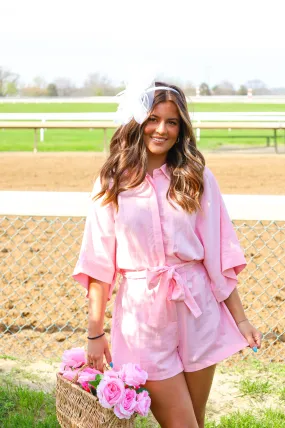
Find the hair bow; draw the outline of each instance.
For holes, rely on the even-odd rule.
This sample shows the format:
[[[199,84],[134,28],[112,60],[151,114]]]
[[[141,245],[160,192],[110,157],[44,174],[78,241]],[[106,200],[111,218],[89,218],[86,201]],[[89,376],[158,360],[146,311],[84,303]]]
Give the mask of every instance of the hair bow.
[[[130,122],[134,118],[137,123],[142,124],[147,117],[148,114],[151,109],[153,103],[155,91],[162,89],[166,90],[170,90],[179,94],[175,89],[165,86],[153,86],[154,82],[150,85],[145,87],[146,86],[142,84],[137,82],[128,85],[124,91],[123,91],[116,95],[120,99],[117,111],[115,117],[115,122],[119,124],[124,125]]]

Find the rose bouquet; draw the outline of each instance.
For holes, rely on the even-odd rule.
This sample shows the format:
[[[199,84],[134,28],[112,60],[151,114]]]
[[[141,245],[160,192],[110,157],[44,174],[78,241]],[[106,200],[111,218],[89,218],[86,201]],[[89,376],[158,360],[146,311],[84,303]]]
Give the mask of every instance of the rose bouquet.
[[[64,351],[62,361],[59,372],[63,377],[71,381],[77,376],[77,383],[86,391],[96,396],[101,406],[108,409],[112,409],[116,416],[120,419],[130,419],[134,413],[144,416],[148,414],[150,407],[151,400],[148,391],[143,387],[148,377],[147,372],[141,369],[139,365],[131,363],[123,364],[119,371],[111,369],[102,373],[97,370],[87,366],[86,361],[85,353],[83,348],[74,348],[69,350]]]

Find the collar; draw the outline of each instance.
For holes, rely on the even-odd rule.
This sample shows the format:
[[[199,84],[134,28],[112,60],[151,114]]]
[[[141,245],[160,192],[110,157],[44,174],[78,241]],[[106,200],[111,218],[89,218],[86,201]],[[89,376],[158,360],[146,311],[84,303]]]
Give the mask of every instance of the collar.
[[[166,163],[164,164],[160,167],[160,168],[168,179],[170,180],[170,175],[169,170],[167,166],[167,163]]]

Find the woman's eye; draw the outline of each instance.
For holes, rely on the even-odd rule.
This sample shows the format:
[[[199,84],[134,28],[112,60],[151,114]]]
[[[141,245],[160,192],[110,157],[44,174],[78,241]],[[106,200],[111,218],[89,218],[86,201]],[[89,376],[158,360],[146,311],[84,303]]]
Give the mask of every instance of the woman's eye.
[[[150,120],[149,121],[153,122],[157,119],[153,117],[152,117],[148,119]]]
[[[173,121],[168,122],[172,125],[176,125],[177,123],[174,121]]]

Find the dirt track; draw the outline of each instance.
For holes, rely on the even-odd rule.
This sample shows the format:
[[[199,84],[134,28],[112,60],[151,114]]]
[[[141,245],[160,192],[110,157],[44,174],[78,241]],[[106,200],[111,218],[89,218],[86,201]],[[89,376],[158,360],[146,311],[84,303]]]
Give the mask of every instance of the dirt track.
[[[43,190],[66,191],[87,191],[91,189],[94,176],[104,161],[104,156],[99,153],[69,153],[1,153],[0,160],[0,190]],[[285,156],[273,154],[217,154],[209,153],[205,155],[207,164],[216,176],[218,180],[223,193],[254,194],[285,194]]]
[[[28,219],[0,218],[0,266],[4,284],[4,307],[0,311],[0,333],[4,333],[0,343],[0,353],[23,355],[53,357],[61,355],[63,349],[85,345],[85,328],[87,324],[87,307],[83,290],[72,281],[70,277],[79,249],[84,223],[83,219],[78,225],[78,219]],[[239,223],[238,233],[246,253],[246,258],[250,262],[246,270],[242,274],[239,288],[248,316],[266,336],[263,359],[279,361],[284,360],[285,338],[285,321],[284,317],[285,287],[284,268],[280,261],[284,254],[284,224],[270,225],[264,221],[264,227],[254,228],[254,222]],[[0,163],[0,190],[22,190],[87,191],[91,189],[94,176],[104,161],[103,156],[89,153],[23,154],[1,154]],[[285,172],[285,157],[276,155],[258,155],[206,154],[206,160],[208,165],[216,175],[223,193],[272,194],[284,194]],[[112,314],[108,312],[107,321]]]

